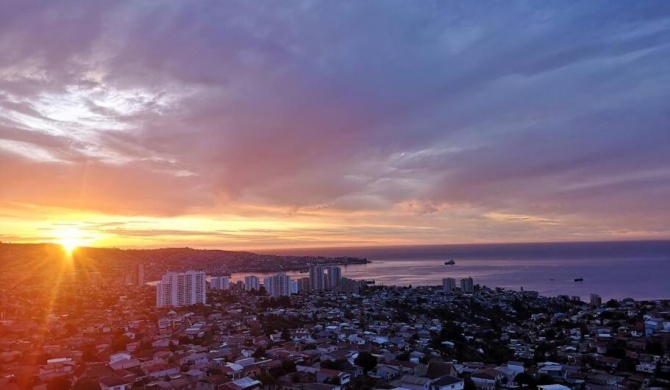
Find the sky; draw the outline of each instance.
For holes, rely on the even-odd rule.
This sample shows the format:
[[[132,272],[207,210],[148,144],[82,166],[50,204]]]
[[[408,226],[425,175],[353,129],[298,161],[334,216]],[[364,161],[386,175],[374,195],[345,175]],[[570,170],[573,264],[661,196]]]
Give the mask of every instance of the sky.
[[[461,243],[670,239],[670,1],[392,1],[72,1],[7,0],[0,2],[0,242],[77,241],[85,245],[127,247],[183,246],[234,249]]]

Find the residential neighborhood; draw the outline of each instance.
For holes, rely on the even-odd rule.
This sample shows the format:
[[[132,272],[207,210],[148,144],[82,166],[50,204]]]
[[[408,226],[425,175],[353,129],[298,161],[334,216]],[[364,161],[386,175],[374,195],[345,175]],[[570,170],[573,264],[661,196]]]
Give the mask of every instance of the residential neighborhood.
[[[247,290],[238,284],[214,290],[207,281],[206,304],[156,308],[156,286],[107,282],[96,285],[74,284],[59,287],[57,300],[67,303],[31,311],[31,302],[41,302],[29,290],[5,294],[0,322],[0,389],[124,389],[325,390],[370,389],[449,390],[472,389],[658,389],[670,387],[670,301],[609,300],[598,307],[569,296],[545,297],[531,291],[521,292],[475,285],[472,294],[442,286],[402,287],[359,283],[356,291],[336,288],[304,290],[287,296],[270,296],[264,288]]]

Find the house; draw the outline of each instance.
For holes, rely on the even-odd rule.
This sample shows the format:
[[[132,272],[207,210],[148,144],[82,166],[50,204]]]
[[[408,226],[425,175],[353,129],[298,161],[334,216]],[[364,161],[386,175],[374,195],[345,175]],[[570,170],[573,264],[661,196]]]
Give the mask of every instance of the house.
[[[513,361],[509,361],[509,362],[498,367],[496,369],[504,373],[509,381],[513,381],[516,376],[521,373],[525,372],[525,368],[523,363]]]
[[[132,355],[131,355],[127,353],[115,353],[117,354],[112,354],[109,359],[109,363],[112,364],[116,362],[121,361],[132,359]]]
[[[600,373],[602,374],[597,374],[589,377],[587,383],[594,384],[602,386],[613,386],[617,384],[619,380],[616,376],[604,373]]]
[[[540,366],[538,370],[538,374],[544,374],[549,376],[555,379],[565,379],[566,375],[566,371],[561,364],[550,362],[540,363]]]
[[[416,375],[420,375],[425,372],[425,365],[419,364],[413,362],[407,361],[401,361],[393,360],[386,364],[392,366],[400,370],[403,374]]]
[[[434,380],[446,376],[444,375],[456,376],[457,372],[454,367],[452,363],[449,363],[441,361],[436,361],[434,360],[429,363],[426,371],[425,376],[429,378]]]
[[[158,363],[158,364],[154,363],[154,364],[148,366],[144,369],[146,376],[151,377],[157,378],[161,378],[167,375],[173,375],[179,373],[179,366],[175,364]]]
[[[446,375],[433,381],[430,385],[430,390],[464,390],[464,380],[460,378],[450,375]]]
[[[248,377],[245,377],[238,379],[228,383],[228,387],[234,390],[249,390],[257,388],[261,386],[261,382],[257,380],[252,379]]]
[[[471,374],[471,378],[476,385],[481,386],[496,386],[496,384],[500,384],[505,377],[505,373],[495,369],[480,369]]]
[[[347,372],[331,369],[321,368],[316,374],[316,379],[318,383],[323,383],[329,380],[335,383],[339,383],[341,385],[347,385],[350,381],[350,374],[346,373]]]
[[[101,378],[113,375],[113,371],[112,368],[108,367],[103,363],[99,362],[95,362],[91,363],[86,363],[77,368],[74,372],[73,377],[77,382],[81,380],[88,379],[97,381]]]
[[[570,388],[566,386],[558,384],[551,384],[547,385],[539,385],[537,386],[538,390],[570,390]]]
[[[401,387],[406,388],[412,390],[429,390],[431,381],[429,378],[412,375],[404,375],[401,380]]]
[[[53,362],[40,366],[39,371],[39,378],[44,381],[47,381],[53,378],[64,376],[69,376],[73,371],[73,367],[75,363],[69,359],[51,359],[48,361],[53,361]]]
[[[99,385],[101,390],[129,390],[132,384],[132,381],[116,376],[109,376],[99,380]]]
[[[212,375],[214,376],[209,376],[201,379],[197,381],[196,388],[198,390],[221,390],[229,388],[225,385],[230,382],[230,379],[224,375]]]
[[[244,367],[238,364],[232,363],[226,363],[226,364],[223,368],[222,366],[222,371],[225,375],[234,380],[236,379],[240,379],[242,377],[243,373]]]
[[[386,364],[378,364],[375,370],[376,375],[386,380],[391,380],[396,378],[400,376],[402,372],[399,367],[394,366]]]

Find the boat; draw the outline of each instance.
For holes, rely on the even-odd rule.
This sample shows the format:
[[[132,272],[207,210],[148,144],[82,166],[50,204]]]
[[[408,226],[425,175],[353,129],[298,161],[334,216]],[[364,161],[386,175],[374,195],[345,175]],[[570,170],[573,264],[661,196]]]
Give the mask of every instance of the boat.
[[[574,282],[583,282],[583,278],[576,278],[575,277]]]
[[[455,261],[452,259],[450,260],[445,262],[444,264],[447,265],[455,265]]]

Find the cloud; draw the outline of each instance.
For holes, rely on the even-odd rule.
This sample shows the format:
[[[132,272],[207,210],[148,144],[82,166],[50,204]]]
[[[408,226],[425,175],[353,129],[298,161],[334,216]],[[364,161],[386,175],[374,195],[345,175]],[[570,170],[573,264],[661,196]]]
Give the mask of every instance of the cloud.
[[[357,235],[375,237],[377,226],[395,218],[406,218],[405,227],[429,227],[446,233],[383,231],[389,239],[396,234],[414,240],[525,240],[531,232],[518,226],[544,224],[545,239],[572,237],[586,230],[601,230],[603,237],[625,231],[660,232],[669,215],[663,205],[670,192],[668,112],[670,7],[659,1],[636,6],[598,2],[563,7],[519,1],[504,4],[447,2],[297,2],[289,4],[236,2],[158,3],[149,1],[65,2],[11,1],[0,6],[0,176],[0,204],[30,204],[114,215],[138,215],[163,218],[189,215],[259,217],[318,220],[327,226],[343,218],[366,229]],[[459,221],[467,235],[454,230]]]

